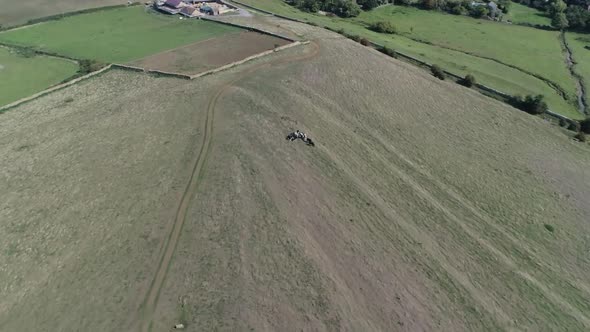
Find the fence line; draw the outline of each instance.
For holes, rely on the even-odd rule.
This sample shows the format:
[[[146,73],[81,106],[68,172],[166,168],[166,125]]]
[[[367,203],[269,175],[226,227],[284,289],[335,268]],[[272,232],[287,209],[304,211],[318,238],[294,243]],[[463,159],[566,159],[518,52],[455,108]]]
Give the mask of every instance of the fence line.
[[[163,71],[159,70],[145,69],[145,68],[128,65],[122,64],[114,64],[113,63],[112,68],[131,71],[138,72],[142,72],[150,74],[154,74],[162,76],[166,76],[171,77],[183,79],[191,79],[191,76],[184,74],[172,72]]]

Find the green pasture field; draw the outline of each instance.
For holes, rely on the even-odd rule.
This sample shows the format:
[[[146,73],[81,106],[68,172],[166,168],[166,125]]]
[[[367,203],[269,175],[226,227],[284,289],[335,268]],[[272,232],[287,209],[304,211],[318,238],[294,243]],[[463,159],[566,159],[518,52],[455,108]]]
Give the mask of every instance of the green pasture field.
[[[347,33],[365,37],[371,40],[430,63],[435,63],[447,70],[458,75],[474,74],[478,82],[510,94],[544,94],[552,111],[577,119],[582,117],[575,107],[575,84],[566,67],[559,43],[557,32],[546,31],[533,28],[498,23],[400,6],[384,6],[369,12],[363,12],[359,17],[351,19],[333,18],[305,13],[279,0],[242,0],[242,2],[282,15],[306,21],[335,30],[342,29]],[[399,35],[389,35],[372,32],[366,28],[369,23],[388,19],[399,29]],[[527,73],[536,74],[557,84],[568,93],[569,101],[565,100],[545,81]]]
[[[586,90],[586,99],[588,100],[590,84],[590,49],[585,49],[586,46],[590,47],[590,35],[567,32],[566,35],[566,39],[571,50],[572,51],[574,60],[576,63],[574,67],[575,71],[582,76]]]
[[[56,58],[43,56],[25,57],[17,54],[6,48],[0,47],[0,106],[13,102],[19,99],[38,92],[60,82],[76,73],[78,66],[75,62]]]
[[[517,24],[528,24],[546,26],[550,26],[552,20],[543,12],[538,10],[518,3],[513,2],[510,7],[509,13],[504,16],[504,18],[513,22]]]
[[[143,6],[134,6],[126,8],[107,10],[71,16],[60,20],[48,22],[21,29],[12,30],[0,33],[0,42],[21,46],[30,46],[40,50],[52,52],[80,59],[91,59],[107,62],[125,62],[141,58],[145,56],[239,30],[230,26],[199,20],[180,20],[178,16],[168,16],[147,12]]]
[[[548,79],[558,84],[573,95],[575,86],[564,62],[564,56],[558,40],[558,32],[542,30],[526,27],[479,20],[464,16],[459,16],[399,6],[384,6],[369,12],[364,12],[358,17],[352,20],[360,25],[366,25],[378,21],[389,21],[397,27],[402,35],[428,43],[469,53],[480,57],[491,58],[536,74]]]

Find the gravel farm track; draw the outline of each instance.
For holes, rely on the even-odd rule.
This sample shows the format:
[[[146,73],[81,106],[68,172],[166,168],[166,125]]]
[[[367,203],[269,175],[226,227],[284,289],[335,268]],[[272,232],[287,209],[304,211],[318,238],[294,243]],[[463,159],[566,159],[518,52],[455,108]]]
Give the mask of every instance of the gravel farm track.
[[[270,17],[237,18],[240,23],[297,36],[312,43],[290,48],[193,81],[114,69],[21,105],[0,116],[0,331],[170,331],[175,323],[183,323],[188,331],[581,331],[590,329],[590,203],[590,146],[572,140],[562,129],[453,83],[439,80],[425,71],[386,56],[327,30]],[[317,142],[314,148],[283,138],[294,129],[304,130]]]

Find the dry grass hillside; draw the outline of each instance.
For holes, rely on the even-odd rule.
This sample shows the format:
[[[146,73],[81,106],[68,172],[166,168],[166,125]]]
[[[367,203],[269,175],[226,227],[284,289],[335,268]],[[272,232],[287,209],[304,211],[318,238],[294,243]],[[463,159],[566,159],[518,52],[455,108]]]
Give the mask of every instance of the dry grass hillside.
[[[310,45],[293,48],[230,70],[189,82],[114,71],[3,113],[0,126],[0,268],[0,330],[107,331],[144,327],[161,332],[182,321],[189,331],[232,330],[408,331],[543,330],[586,330],[590,328],[590,224],[589,146],[572,141],[556,127],[454,84],[440,81],[423,71],[384,56],[337,35],[305,26],[285,23],[298,34],[314,40]],[[317,143],[313,148],[283,138],[296,127],[308,133]]]

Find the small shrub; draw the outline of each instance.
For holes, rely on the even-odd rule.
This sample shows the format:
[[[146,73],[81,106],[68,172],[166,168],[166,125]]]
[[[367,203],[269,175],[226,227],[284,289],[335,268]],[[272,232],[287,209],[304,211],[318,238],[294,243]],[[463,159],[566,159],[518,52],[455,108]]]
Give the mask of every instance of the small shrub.
[[[345,33],[344,29],[341,28],[336,32],[342,35],[345,35]]]
[[[472,87],[476,84],[476,80],[474,76],[470,74],[468,74],[462,80],[461,79],[459,83],[467,87]]]
[[[74,101],[75,100],[71,97],[69,97],[65,99],[64,102],[66,103],[70,103]]]
[[[468,9],[467,9],[461,4],[456,4],[451,8],[450,12],[455,15],[467,15],[468,13]]]
[[[583,120],[580,123],[580,131],[586,134],[590,134],[590,117]]]
[[[444,80],[445,78],[444,72],[441,67],[435,64],[431,66],[431,71],[433,75],[441,80]]]
[[[96,71],[104,67],[104,64],[94,60],[80,60],[79,63],[79,68],[78,72],[83,75]]]
[[[583,47],[586,48],[584,49],[590,50],[590,45],[587,45]]]
[[[37,54],[37,53],[33,48],[29,47],[21,47],[16,49],[16,54],[19,56],[26,58],[31,58],[36,56]]]
[[[349,38],[356,42],[360,42],[361,41],[361,37],[357,35],[349,35],[348,38]]]
[[[553,233],[555,229],[554,226],[553,226],[549,224],[544,224],[544,228],[548,231],[552,233]]]
[[[563,119],[560,119],[559,122],[559,126],[562,127],[566,127],[567,125],[567,121]]]
[[[397,33],[397,28],[389,22],[387,21],[381,21],[373,23],[369,26],[370,31],[371,30],[380,33],[393,34]]]
[[[581,142],[586,142],[586,136],[583,132],[579,132],[573,137],[576,139]]]
[[[570,123],[567,129],[571,131],[577,132],[580,131],[580,126],[579,124],[574,122],[570,122]]]
[[[365,38],[361,38],[359,42],[364,46],[370,46],[371,44],[369,40]]]
[[[389,48],[385,46],[379,48],[379,51],[391,57],[397,58],[397,56],[396,52],[392,49]]]

